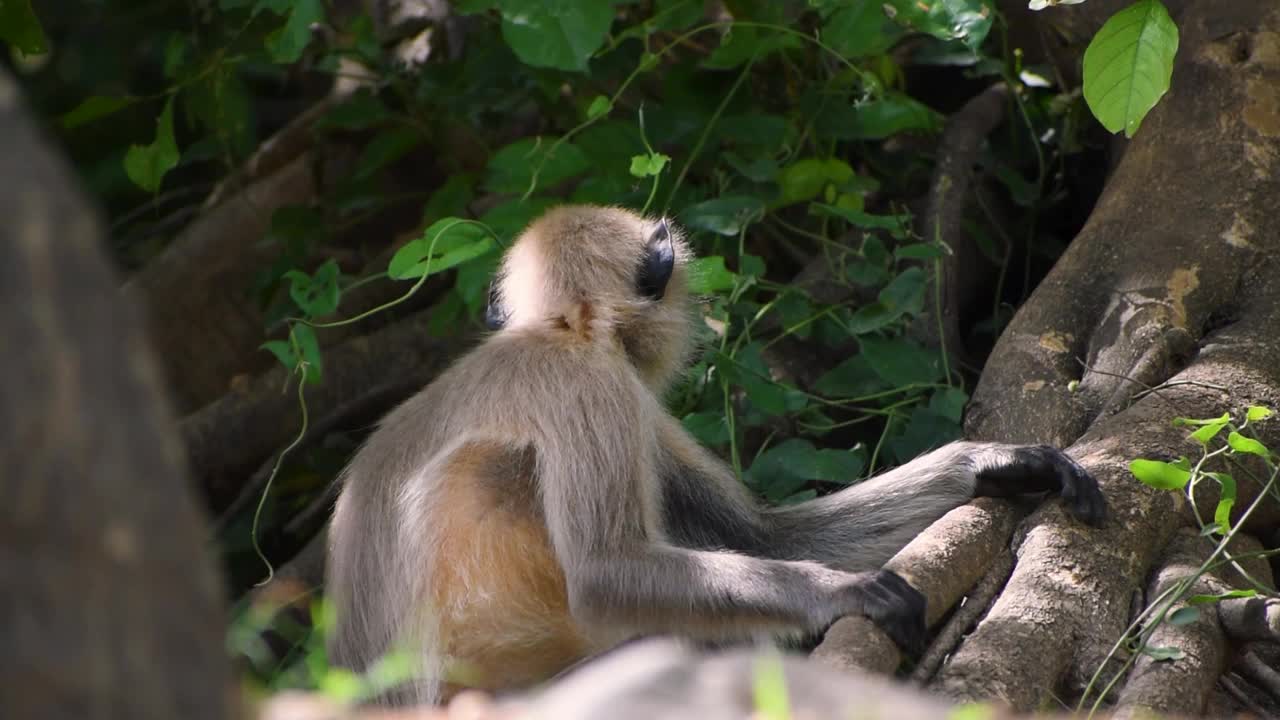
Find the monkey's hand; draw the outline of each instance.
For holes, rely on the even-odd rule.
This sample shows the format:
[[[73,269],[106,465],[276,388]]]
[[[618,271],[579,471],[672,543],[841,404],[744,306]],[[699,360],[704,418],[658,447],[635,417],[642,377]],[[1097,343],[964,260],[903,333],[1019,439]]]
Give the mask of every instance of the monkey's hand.
[[[856,612],[867,616],[891,638],[905,654],[913,658],[918,658],[925,648],[927,639],[926,616],[926,597],[898,575],[888,569],[872,573],[861,573],[843,589],[847,596],[851,606],[857,608]]]
[[[1063,452],[1051,446],[1039,445],[1035,446],[1000,446],[980,453],[977,458],[975,496],[1006,497],[1023,494],[1051,491],[1060,495],[1071,513],[1084,522],[1095,527],[1103,525],[1107,514],[1106,501],[1096,481],[1084,468]]]

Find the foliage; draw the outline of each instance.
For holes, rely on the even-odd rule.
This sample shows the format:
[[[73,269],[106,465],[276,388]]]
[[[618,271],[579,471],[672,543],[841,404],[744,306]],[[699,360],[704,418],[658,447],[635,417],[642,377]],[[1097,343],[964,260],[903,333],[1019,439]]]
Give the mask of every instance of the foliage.
[[[1076,710],[1082,710],[1096,691],[1089,715],[1097,711],[1112,688],[1140,654],[1161,661],[1176,661],[1184,656],[1179,648],[1152,646],[1149,641],[1156,629],[1165,623],[1176,626],[1196,622],[1200,617],[1199,607],[1230,599],[1275,593],[1275,589],[1257,581],[1238,564],[1245,556],[1228,550],[1232,540],[1257,509],[1267,502],[1280,502],[1280,465],[1274,452],[1251,435],[1255,424],[1271,417],[1275,412],[1263,406],[1248,406],[1239,424],[1229,412],[1217,417],[1197,419],[1178,417],[1173,420],[1174,426],[1194,428],[1186,438],[1199,448],[1199,457],[1194,463],[1184,455],[1174,461],[1134,459],[1129,468],[1136,479],[1155,490],[1182,492],[1187,499],[1203,537],[1213,544],[1213,551],[1196,571],[1180,580],[1151,600],[1118,640],[1087,685]],[[1204,574],[1228,564],[1255,587],[1213,595],[1192,594],[1191,589]],[[1242,511],[1236,511],[1238,485],[1234,475],[1207,469],[1212,464],[1228,464],[1258,488],[1254,500]],[[1208,481],[1217,486],[1217,501],[1210,521],[1197,503],[1197,486]],[[1124,650],[1123,667],[1112,675],[1112,680],[1101,688],[1096,688],[1109,662]]]
[[[907,0],[727,1],[728,17],[704,17],[702,0],[662,0],[605,3],[594,0],[461,0],[454,9],[465,16],[457,55],[438,50],[423,66],[408,70],[376,37],[372,20],[313,0],[222,0],[193,9],[158,5],[130,16],[121,0],[107,0],[87,19],[51,11],[43,17],[54,57],[25,80],[36,102],[55,118],[82,174],[117,220],[114,238],[125,265],[145,264],[170,234],[162,210],[177,196],[189,204],[242,165],[257,144],[313,103],[327,77],[349,78],[354,64],[376,79],[325,112],[313,129],[321,141],[354,141],[359,157],[318,203],[278,209],[261,244],[275,253],[253,288],[268,320],[263,348],[296,373],[305,433],[305,387],[325,380],[321,328],[391,313],[431,278],[444,279],[431,311],[434,331],[457,334],[478,327],[500,251],[530,220],[557,202],[609,203],[670,217],[687,229],[700,258],[690,271],[693,290],[703,297],[705,328],[691,370],[669,397],[670,408],[699,440],[727,457],[755,492],[777,502],[792,502],[833,490],[958,436],[972,368],[960,368],[927,340],[938,320],[936,269],[952,248],[916,234],[908,204],[925,194],[936,137],[954,103],[927,100],[922,89],[939,86],[977,91],[999,80],[1013,88],[1013,120],[981,154],[980,165],[1008,195],[1012,223],[975,213],[965,226],[996,275],[977,333],[989,343],[1032,283],[1033,264],[1049,261],[1059,248],[1041,239],[1040,224],[1065,194],[1061,163],[1085,144],[1070,89],[1028,86],[1023,78],[1050,75],[1003,51],[1003,23],[987,0],[950,0],[925,5]],[[350,231],[372,216],[408,204],[424,229],[387,255]],[[402,282],[399,300],[357,314],[342,305],[357,285]],[[779,369],[796,344],[823,360],[809,378],[785,374]],[[263,494],[247,531],[258,556],[258,521],[298,508]],[[280,456],[270,479],[305,477],[318,495],[334,471],[292,471]],[[791,280],[807,266],[822,266],[834,287],[816,290]],[[88,20],[112,28],[86,40]],[[412,170],[419,185],[396,183]],[[25,52],[38,46],[5,37]]]

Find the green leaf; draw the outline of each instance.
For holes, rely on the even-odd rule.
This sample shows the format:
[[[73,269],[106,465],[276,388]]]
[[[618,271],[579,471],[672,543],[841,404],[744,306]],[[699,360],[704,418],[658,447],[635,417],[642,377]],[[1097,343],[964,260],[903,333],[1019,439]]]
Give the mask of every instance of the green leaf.
[[[1102,125],[1112,133],[1123,131],[1127,137],[1133,137],[1146,115],[1169,89],[1174,59],[1179,43],[1178,30],[1163,4],[1156,0],[1140,0],[1112,16],[1094,36],[1085,52],[1083,60],[1083,93],[1088,106]]]
[[[83,101],[73,109],[61,116],[60,122],[64,128],[69,130],[92,121],[112,114],[136,102],[136,98],[123,96],[91,96]]]
[[[1161,490],[1182,490],[1190,480],[1190,474],[1189,470],[1176,464],[1160,461],[1144,459],[1135,459],[1130,464],[1130,469],[1133,475],[1139,480],[1150,487]]]
[[[388,275],[393,279],[401,280],[421,277],[437,273],[482,255],[495,247],[494,242],[488,231],[474,223],[456,218],[444,218],[426,229],[420,237],[404,245],[395,253],[388,266]]]
[[[1187,605],[1200,605],[1217,603],[1223,600],[1242,598],[1250,598],[1258,596],[1258,592],[1253,589],[1239,589],[1217,594],[1203,594],[1190,596],[1186,599]]]
[[[487,166],[487,176],[484,182],[485,189],[497,193],[524,193],[532,187],[554,185],[579,175],[590,168],[590,162],[581,149],[571,142],[562,142],[557,145],[553,137],[532,137],[516,141],[500,149],[491,157]]]
[[[272,353],[283,366],[290,370],[296,367],[298,361],[294,353],[291,345],[287,341],[281,340],[273,340],[262,344],[259,347]]]
[[[1188,437],[1203,445],[1207,445],[1228,423],[1224,421],[1205,424],[1195,431],[1191,433]]]
[[[910,267],[893,279],[878,295],[879,302],[889,309],[900,315],[904,313],[919,314],[923,308],[925,288],[927,279],[925,272],[920,267]]]
[[[868,337],[860,337],[859,342],[862,354],[876,373],[894,388],[915,384],[926,384],[934,382],[942,377],[937,353],[907,339],[880,339]]]
[[[428,224],[433,223],[443,218],[451,216],[460,216],[466,214],[468,206],[474,195],[473,187],[476,179],[471,175],[466,173],[451,174],[441,186],[434,191],[425,206],[423,212],[423,221]]]
[[[681,224],[692,230],[702,230],[726,236],[737,236],[747,225],[763,217],[765,209],[764,204],[758,197],[743,196],[725,196],[703,202],[687,207],[680,215]]]
[[[274,61],[281,64],[290,64],[299,60],[312,38],[311,26],[320,23],[324,20],[324,9],[321,0],[290,0],[291,9],[285,24],[266,38],[265,46]]]
[[[530,66],[573,71],[587,71],[589,57],[604,43],[614,16],[613,4],[596,0],[498,0],[495,4],[502,14],[502,36],[521,61]]]
[[[629,172],[633,176],[640,178],[659,175],[670,160],[669,156],[664,154],[652,152],[646,155],[636,155],[631,158],[631,163]]]
[[[845,324],[849,333],[855,335],[863,335],[881,329],[890,325],[903,315],[902,311],[891,308],[879,300],[865,305],[857,309],[849,318]]]
[[[795,36],[770,29],[749,26],[733,25],[723,37],[723,42],[704,61],[703,66],[709,69],[725,70],[737,67],[754,58],[759,59],[784,48],[793,48],[800,47],[800,41]]]
[[[48,46],[47,39],[40,23],[32,8],[30,0],[0,0],[0,39],[15,48],[26,57],[46,53]]]
[[[721,352],[715,354],[717,371],[723,374],[729,381],[742,387],[754,408],[767,415],[776,416],[803,409],[807,403],[807,399],[803,394],[774,382],[770,377],[768,368],[761,357],[758,343],[751,343],[739,349],[734,357]]]
[[[1246,417],[1249,422],[1254,422],[1266,419],[1273,415],[1273,411],[1268,408],[1260,406],[1250,406],[1247,410]]]
[[[943,119],[940,114],[916,100],[902,93],[890,92],[879,99],[868,101],[857,106],[853,121],[844,128],[840,136],[845,139],[880,140],[902,132],[918,131],[931,133],[941,131]]]
[[[1270,452],[1266,446],[1257,440],[1244,436],[1237,432],[1233,431],[1228,436],[1228,445],[1237,452],[1257,455],[1265,458],[1270,456]]]
[[[701,443],[710,446],[716,446],[728,443],[730,439],[728,421],[722,412],[700,412],[687,415],[682,420],[683,427]]]
[[[314,384],[320,382],[322,371],[322,361],[319,343],[313,328],[307,325],[296,323],[291,326],[291,337],[296,341],[300,354],[300,360],[305,366],[305,381]]]
[[[948,388],[935,392],[930,398],[928,410],[957,424],[961,422],[964,409],[969,399],[968,395],[962,390],[958,388]]]
[[[703,0],[656,0],[652,17],[646,23],[647,29],[649,33],[662,30],[682,30],[691,26],[702,18],[704,10]]]
[[[858,448],[850,450],[827,449],[817,450],[810,441],[799,438],[791,438],[765,450],[752,464],[746,474],[746,479],[749,485],[765,492],[767,496],[776,499],[790,495],[806,482],[815,481],[849,484],[857,480],[865,466],[865,450]]]
[[[726,291],[732,288],[736,280],[736,275],[725,266],[725,258],[721,256],[708,256],[693,260],[688,266],[688,288],[690,293],[696,295],[706,295]]]
[[[368,178],[422,144],[424,138],[418,130],[407,128],[398,128],[378,132],[365,147],[355,167],[354,176],[358,179]]]
[[[926,33],[944,41],[959,40],[967,47],[976,52],[987,36],[994,20],[995,10],[986,0],[932,0],[928,3],[917,0],[883,0],[885,11],[898,22],[911,29]]]
[[[588,120],[593,120],[609,113],[612,108],[612,104],[607,96],[601,95],[597,95],[589,105],[586,113]]]
[[[889,231],[893,236],[898,237],[905,235],[910,222],[910,216],[905,214],[899,215],[876,215],[857,210],[819,203],[811,203],[810,210],[820,213],[831,215],[842,219],[855,226],[867,229],[876,229]],[[869,256],[868,260],[875,260]]]
[[[1215,523],[1223,535],[1231,530],[1230,515],[1237,498],[1237,484],[1233,477],[1225,473],[1212,472],[1207,474],[1219,483],[1221,490],[1220,498],[1215,510]]]
[[[1200,611],[1194,607],[1182,607],[1169,614],[1166,619],[1167,623],[1172,626],[1184,626],[1195,622],[1200,619]]]
[[[781,194],[775,206],[780,207],[812,199],[820,195],[829,183],[841,185],[853,179],[855,173],[847,162],[834,158],[819,158],[814,157],[803,159],[785,167],[779,172],[777,179]]]
[[[157,122],[156,136],[152,143],[146,146],[132,145],[124,157],[124,166],[127,176],[137,185],[150,193],[158,190],[165,174],[178,164],[179,153],[174,135],[173,122],[173,96],[169,97]]]
[[[900,27],[889,20],[884,10],[884,0],[849,0],[827,18],[822,26],[821,39],[841,56],[852,59],[882,54],[894,45],[904,34]]]
[[[298,306],[308,317],[315,318],[327,315],[335,311],[339,305],[341,292],[338,283],[340,274],[337,262],[331,259],[323,263],[312,276],[294,269],[283,276],[290,280],[290,296]]]
[[[902,246],[895,248],[894,253],[895,258],[901,260],[923,260],[942,258],[946,253],[942,247],[935,243],[916,243]]]
[[[824,396],[832,398],[849,398],[862,396],[881,390],[885,387],[884,383],[863,355],[853,355],[820,377],[814,384],[814,390]]]

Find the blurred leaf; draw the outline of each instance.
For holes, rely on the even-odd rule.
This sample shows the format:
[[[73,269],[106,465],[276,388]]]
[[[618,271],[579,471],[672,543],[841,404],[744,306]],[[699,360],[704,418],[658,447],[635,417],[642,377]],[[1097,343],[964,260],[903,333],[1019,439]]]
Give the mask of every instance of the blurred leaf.
[[[932,0],[926,3],[915,0],[883,0],[885,9],[896,21],[909,28],[929,34],[941,40],[959,40],[976,53],[989,32],[994,19],[995,9],[985,0]]]
[[[603,95],[597,95],[589,105],[586,112],[587,119],[593,120],[609,113],[612,107],[609,98]]]
[[[560,202],[557,198],[539,198],[517,199],[497,205],[481,216],[480,221],[494,230],[499,237],[508,237],[513,238],[521,232],[535,219]]]
[[[730,439],[729,428],[726,418],[722,412],[699,412],[686,415],[682,420],[683,427],[701,443],[708,446],[718,446],[728,443]]]
[[[386,123],[392,116],[391,112],[377,95],[367,90],[361,90],[339,104],[327,110],[317,121],[317,126],[323,128],[336,128],[348,130],[358,130],[365,129]]]
[[[693,260],[688,266],[689,292],[695,295],[702,295],[722,292],[732,288],[737,276],[725,266],[725,258],[721,256],[708,256]]]
[[[853,59],[884,53],[905,35],[900,27],[889,20],[885,12],[883,0],[848,0],[826,19],[822,26],[821,40],[842,56]]]
[[[753,58],[759,59],[781,49],[801,47],[799,39],[790,34],[769,29],[750,26],[734,25],[722,37],[722,42],[707,58],[702,65],[707,68],[722,70],[735,68]]]
[[[265,45],[273,60],[279,63],[286,64],[297,62],[312,39],[311,26],[324,21],[324,9],[321,0],[289,0],[290,11],[285,24],[278,30],[267,37]]]
[[[290,280],[290,296],[301,310],[309,317],[314,318],[325,316],[335,311],[340,303],[340,290],[338,282],[341,275],[336,261],[331,259],[324,263],[311,275],[295,270],[286,273],[285,277]]]
[[[531,66],[585,72],[591,55],[603,44],[613,20],[614,10],[611,3],[594,0],[498,0],[493,3],[502,13],[502,36],[521,61]]]
[[[305,370],[305,381],[314,384],[321,382],[322,372],[322,358],[318,340],[315,333],[314,329],[307,325],[295,322],[291,327],[292,336],[296,340],[300,355],[299,360],[306,365]]]
[[[1169,614],[1166,619],[1167,623],[1172,626],[1184,626],[1195,622],[1200,619],[1200,611],[1194,607],[1182,607]]]
[[[858,105],[852,121],[845,127],[842,135],[843,139],[880,140],[902,132],[917,131],[935,133],[942,129],[943,119],[940,114],[905,94],[890,92],[881,98]]]
[[[873,370],[892,386],[899,387],[915,384],[927,384],[935,382],[942,377],[937,353],[907,339],[880,339],[862,336],[859,340],[862,355],[866,357]]]
[[[40,23],[32,8],[30,0],[2,0],[0,4],[0,39],[15,48],[26,57],[46,53],[48,46],[47,39]]]
[[[379,132],[365,147],[357,163],[354,173],[355,178],[368,178],[405,155],[423,143],[424,139],[418,130],[407,128],[396,128]]]
[[[854,355],[821,376],[814,384],[814,390],[824,396],[834,398],[848,398],[864,396],[884,389],[884,383],[863,355]]]
[[[680,216],[681,223],[689,229],[706,231],[727,236],[737,236],[747,224],[760,219],[764,213],[764,203],[757,197],[741,195],[739,196],[724,196],[693,205],[685,209]]]
[[[489,160],[484,187],[493,193],[525,193],[534,183],[534,173],[537,172],[537,186],[552,186],[581,174],[590,168],[590,163],[583,151],[571,142],[563,142],[556,146],[555,139],[548,137],[535,137],[518,140],[497,151]]]
[[[424,208],[423,215],[423,222],[429,224],[450,216],[463,216],[467,214],[467,208],[473,197],[475,180],[470,174],[464,173],[453,174],[438,188],[433,192]]]
[[[151,144],[144,146],[132,145],[124,157],[124,165],[127,176],[137,185],[150,193],[158,190],[166,173],[178,164],[179,154],[174,135],[173,120],[173,98],[171,95],[157,121],[156,137]]]
[[[847,162],[834,158],[818,158],[814,157],[800,160],[783,168],[779,173],[777,179],[781,194],[776,206],[780,207],[812,199],[820,195],[829,183],[839,185],[848,182],[856,175]]]
[[[910,267],[891,280],[889,284],[880,292],[878,298],[879,302],[891,311],[901,315],[905,313],[919,314],[923,308],[926,282],[926,273],[920,267]]]
[[[61,116],[60,121],[63,127],[69,130],[92,121],[112,114],[136,102],[135,98],[124,96],[103,96],[95,95],[84,100],[72,110]]]

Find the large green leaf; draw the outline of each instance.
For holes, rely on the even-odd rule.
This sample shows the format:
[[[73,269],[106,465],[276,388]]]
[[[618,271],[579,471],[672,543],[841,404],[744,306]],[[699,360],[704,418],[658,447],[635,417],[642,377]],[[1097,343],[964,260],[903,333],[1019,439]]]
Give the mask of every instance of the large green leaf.
[[[1164,6],[1157,0],[1140,0],[1129,7],[1113,15],[1096,34],[1086,50],[1083,61],[1083,94],[1092,112],[1106,129],[1114,133],[1123,130],[1127,137],[1132,137],[1147,114],[1169,89],[1174,59],[1179,41],[1177,28]]]
[[[828,16],[822,26],[821,40],[844,57],[855,58],[882,54],[901,38],[903,33],[900,27],[889,20],[885,12],[883,0],[850,0]]]
[[[615,13],[612,3],[599,0],[499,0],[495,4],[502,14],[502,36],[519,58],[527,65],[573,71],[586,71],[589,57],[604,43]]]

